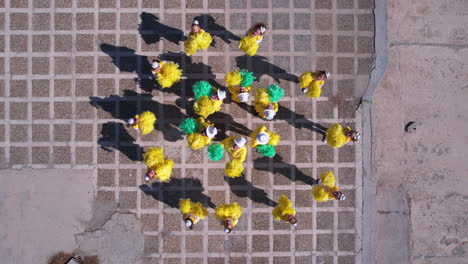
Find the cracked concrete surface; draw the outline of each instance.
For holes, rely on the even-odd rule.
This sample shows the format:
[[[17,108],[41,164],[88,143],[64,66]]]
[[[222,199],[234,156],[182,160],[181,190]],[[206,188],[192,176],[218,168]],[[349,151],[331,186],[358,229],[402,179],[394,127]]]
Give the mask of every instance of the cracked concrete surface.
[[[468,263],[468,211],[466,205],[468,194],[466,187],[468,185],[466,155],[468,120],[466,102],[468,98],[466,81],[468,77],[468,38],[464,28],[468,21],[468,6],[465,1],[412,1],[398,0],[389,2],[388,9],[389,65],[382,81],[373,98],[375,104],[377,149],[376,153],[377,167],[377,258],[375,263],[413,263],[417,264],[448,263]],[[419,122],[416,133],[410,134],[404,132],[404,125],[411,121]]]
[[[126,264],[131,263],[137,264],[142,263],[144,243],[144,236],[141,230],[142,225],[140,220],[133,214],[115,213],[111,217],[102,227],[93,231],[87,231],[76,236],[78,251],[80,254],[88,256],[93,255],[97,255],[101,263]]]
[[[77,169],[73,170],[63,169],[41,170],[24,169],[20,170],[1,170],[0,177],[0,223],[2,223],[0,254],[3,263],[19,264],[24,263],[45,263],[50,256],[60,251],[71,252],[76,248],[74,234],[83,232],[91,215],[91,211],[94,194],[94,176],[92,170],[83,170]]]

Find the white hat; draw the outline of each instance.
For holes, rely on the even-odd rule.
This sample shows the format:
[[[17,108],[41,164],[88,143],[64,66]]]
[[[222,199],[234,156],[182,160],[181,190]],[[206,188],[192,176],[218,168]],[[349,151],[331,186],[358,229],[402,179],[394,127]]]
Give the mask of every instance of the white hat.
[[[246,140],[244,137],[241,137],[234,139],[234,143],[240,148],[243,148],[245,146]]]
[[[193,25],[199,25],[199,24],[198,20],[193,20],[192,26]]]
[[[224,232],[226,233],[230,233],[232,231],[230,229],[226,228],[224,228]]]
[[[355,139],[356,141],[360,139],[361,138],[361,134],[358,132],[357,131],[354,137],[354,141]]]
[[[133,118],[129,118],[131,119],[128,119],[127,123],[131,125],[133,125],[135,121],[135,119]]]
[[[249,93],[243,92],[244,93],[239,93],[237,96],[240,101],[243,102],[247,102],[249,98]]]
[[[266,30],[266,28],[262,26],[260,28],[261,33],[264,33]]]
[[[346,196],[342,193],[339,200],[345,200],[346,198]]]
[[[265,132],[261,132],[257,134],[256,139],[257,140],[259,144],[263,145],[267,144],[270,138],[268,134]]]
[[[264,115],[265,115],[267,120],[272,120],[276,114],[276,112],[272,109],[265,109],[264,111]]]
[[[213,126],[208,126],[206,129],[206,134],[208,138],[213,138],[217,133],[217,128]]]
[[[185,226],[190,227],[194,224],[193,223],[190,219],[186,219],[188,220],[185,220]]]
[[[149,176],[145,176],[144,178],[146,182],[149,182],[150,180]]]
[[[327,71],[325,73],[327,80],[331,75],[331,73]]]
[[[218,89],[217,91],[218,99],[221,100],[225,99],[226,97],[226,91],[224,90]]]
[[[151,65],[153,69],[157,69],[159,66],[160,65],[159,62],[155,61],[154,62],[153,61]]]

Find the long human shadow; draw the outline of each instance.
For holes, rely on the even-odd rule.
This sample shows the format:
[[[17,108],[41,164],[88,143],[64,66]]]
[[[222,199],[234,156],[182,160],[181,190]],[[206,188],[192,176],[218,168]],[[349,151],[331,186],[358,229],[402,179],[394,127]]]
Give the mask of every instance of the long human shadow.
[[[256,55],[254,56],[243,55],[235,58],[236,63],[238,68],[247,69],[252,72],[255,77],[257,81],[260,80],[261,76],[266,75],[270,76],[276,81],[280,84],[280,80],[284,80],[293,82],[297,82],[298,77],[296,75],[288,73],[283,69],[275,65],[268,62],[266,57]]]
[[[97,142],[100,147],[104,150],[108,152],[112,152],[111,148],[119,151],[123,154],[129,159],[133,161],[142,161],[141,148],[138,144],[134,143],[135,139],[129,134],[122,123],[108,122],[103,124],[100,132],[101,136]]]
[[[215,124],[218,130],[218,134],[216,135],[216,139],[222,140],[228,137],[227,132],[229,131],[245,136],[249,136],[253,131],[251,130],[247,127],[240,123],[236,122],[232,116],[223,112],[217,112],[207,117],[207,119]]]
[[[182,134],[177,127],[178,127],[183,119],[187,117],[176,105],[165,104],[152,100],[152,94],[139,94],[133,91],[125,90],[124,92],[124,96],[112,95],[104,98],[94,97],[90,97],[90,103],[92,106],[107,112],[111,114],[113,118],[120,119],[125,121],[137,114],[139,114],[137,101],[141,101],[141,112],[148,111],[155,113],[157,120],[155,125],[155,129],[163,134],[164,139],[172,142],[177,141],[182,139]],[[118,107],[116,111],[116,103]]]
[[[311,121],[307,119],[304,115],[300,114],[297,113],[279,104],[279,106],[277,114],[275,118],[279,120],[283,120],[290,124],[293,127],[302,129],[303,128],[308,129],[314,132],[318,133],[322,135],[322,137],[325,137],[327,128],[317,123]]]
[[[194,18],[194,20],[198,20],[200,23],[202,28],[207,32],[213,36],[216,36],[222,39],[225,43],[230,44],[232,40],[237,41],[241,40],[241,38],[225,28],[225,27],[218,24],[217,24],[215,19],[210,15],[204,14]],[[215,44],[215,39],[213,39],[213,41],[211,45],[214,46]]]
[[[224,175],[224,179],[228,184],[231,191],[238,197],[247,197],[254,202],[258,203],[262,203],[268,206],[274,207],[278,204],[269,198],[266,192],[262,189],[256,187],[250,182],[245,179],[245,177],[230,178]],[[249,194],[249,190],[251,191]]]
[[[263,157],[255,159],[253,163],[253,168],[259,170],[264,171],[268,171],[274,173],[278,173],[284,176],[294,182],[299,181],[309,185],[313,185],[317,184],[317,180],[305,174],[295,165],[284,162],[282,157],[280,155],[276,154],[273,158]]]
[[[184,40],[184,32],[179,29],[165,25],[159,22],[159,18],[152,14],[143,11],[140,15],[141,22],[139,25],[138,30],[142,38],[146,44],[153,44],[159,42],[163,38],[175,44],[179,44],[179,42]]]
[[[211,200],[211,198],[203,193],[204,189],[200,181],[200,180],[192,178],[185,178],[181,179],[177,178],[171,178],[169,182],[156,182],[151,184],[151,186],[144,184],[139,186],[140,190],[147,195],[151,196],[156,200],[160,201],[166,204],[172,208],[179,208],[178,204],[180,199],[190,198],[192,202],[199,202],[211,208],[215,208],[216,206]],[[185,190],[185,195],[183,191],[183,190]]]
[[[104,43],[100,45],[101,52],[102,51],[112,58],[112,62],[120,71],[129,72],[135,72],[139,79],[144,78],[149,78],[151,74],[151,66],[148,60],[148,56],[139,55],[135,53],[135,50],[126,47],[112,45]]]

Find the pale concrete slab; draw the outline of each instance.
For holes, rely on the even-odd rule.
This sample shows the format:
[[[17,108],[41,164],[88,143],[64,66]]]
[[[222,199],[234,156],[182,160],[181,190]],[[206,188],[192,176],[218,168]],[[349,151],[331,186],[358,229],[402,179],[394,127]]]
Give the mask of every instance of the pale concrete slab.
[[[398,0],[390,2],[388,7],[389,53],[389,63],[387,71],[374,98],[376,119],[377,195],[378,229],[377,263],[468,263],[468,211],[466,205],[468,197],[466,172],[468,168],[466,161],[468,139],[465,134],[468,128],[467,105],[468,95],[466,81],[468,77],[468,38],[464,29],[468,20],[466,3],[462,1],[424,1],[414,2]],[[404,132],[405,123],[415,120],[419,125],[415,133],[409,134]]]
[[[97,230],[90,232],[85,232],[76,236],[79,251],[82,256],[98,256],[100,263],[107,264],[125,264],[132,263],[137,264],[142,263],[144,243],[144,236],[142,230],[142,222],[133,214],[127,214],[115,213],[102,227]]]
[[[84,231],[87,223],[91,216],[92,202],[94,198],[94,179],[93,170],[47,169],[43,170],[24,169],[20,170],[0,170],[0,219],[1,225],[0,229],[1,239],[0,255],[3,263],[46,263],[48,258],[53,254],[62,251],[71,252],[76,248],[75,235]]]

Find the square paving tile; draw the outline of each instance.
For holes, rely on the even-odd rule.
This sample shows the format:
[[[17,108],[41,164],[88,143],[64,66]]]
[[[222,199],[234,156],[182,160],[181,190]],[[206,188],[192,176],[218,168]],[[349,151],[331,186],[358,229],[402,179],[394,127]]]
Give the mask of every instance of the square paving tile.
[[[360,146],[351,142],[337,151],[321,142],[321,135],[311,130],[310,121],[327,127],[343,118],[355,125],[355,75],[368,76],[373,64],[373,28],[372,1],[295,0],[291,1],[271,0],[195,1],[77,0],[75,6],[68,0],[40,1],[15,0],[10,7],[21,7],[10,11],[10,30],[35,30],[30,39],[23,31],[9,31],[0,37],[0,51],[7,49],[22,54],[0,59],[0,74],[9,71],[12,78],[4,82],[0,79],[0,96],[9,95],[0,105],[0,118],[9,113],[12,124],[0,125],[0,141],[5,140],[6,131],[10,133],[7,144],[18,144],[31,135],[33,147],[11,146],[9,155],[0,155],[2,162],[9,156],[8,165],[75,166],[97,169],[97,199],[118,204],[122,210],[134,210],[142,218],[142,229],[145,234],[145,254],[169,253],[161,258],[150,255],[143,260],[149,263],[203,263],[202,254],[214,253],[206,260],[210,263],[290,263],[293,252],[311,253],[315,244],[320,255],[312,257],[296,254],[295,263],[334,263],[353,263],[354,256],[335,256],[338,249],[354,255],[355,238],[354,227],[359,224],[355,218],[357,191],[353,189],[358,177],[355,166],[360,160],[354,155]],[[179,131],[176,127],[188,111],[173,101],[181,94],[190,94],[190,81],[183,81],[170,91],[142,89],[134,77],[147,74],[146,61],[154,57],[147,52],[180,52],[183,47],[170,42],[163,37],[160,42],[151,44],[140,41],[138,8],[155,14],[164,13],[162,24],[188,32],[196,10],[208,8],[217,25],[242,38],[250,26],[258,22],[267,23],[267,32],[256,56],[248,59],[260,61],[259,65],[242,65],[237,40],[229,39],[230,45],[218,35],[214,37],[216,44],[190,58],[192,63],[203,63],[208,66],[197,70],[180,63],[187,78],[216,74],[217,83],[223,84],[226,71],[236,68],[263,69],[253,87],[265,87],[273,82],[285,89],[285,97],[279,102],[283,109],[269,125],[234,103],[223,105],[222,111],[230,115],[216,126],[228,129],[227,135],[238,135],[240,127],[254,128],[260,124],[267,124],[270,130],[281,135],[281,145],[275,147],[282,163],[260,157],[256,150],[250,150],[245,166],[249,190],[230,190],[224,178],[224,162],[206,161],[206,148],[194,151],[187,147],[186,137],[173,141],[159,130]],[[212,214],[191,232],[184,227],[179,213],[171,202],[178,198],[180,192],[185,196],[200,198],[204,203],[207,197],[216,205],[226,202],[239,202],[245,211],[233,234],[225,235],[222,227]],[[141,151],[150,146],[164,146],[166,155],[175,161],[172,178],[181,183],[182,190],[154,191],[154,197],[141,192],[137,185],[144,173],[145,168],[137,175]],[[345,201],[314,202],[310,191],[311,177],[331,168],[337,174],[339,186],[348,197]],[[335,75],[326,83],[318,100],[304,97],[293,78],[306,70],[329,70]],[[299,210],[297,233],[284,221],[272,221],[270,201],[277,200],[282,192],[290,196]],[[116,124],[136,113],[150,108],[158,114],[158,130],[145,136]],[[154,99],[138,96],[136,101],[106,102],[97,108],[90,104],[91,95],[103,98],[114,96],[127,97],[128,91],[152,94]],[[98,46],[103,43],[129,48],[140,56],[134,63],[132,57],[110,57]],[[150,99],[177,110],[170,121]],[[337,248],[333,248],[334,232],[353,247],[339,243]],[[119,67],[119,59],[133,62],[132,70]],[[290,80],[272,80],[285,71],[291,74]],[[315,242],[311,232],[314,225],[320,233]],[[5,27],[5,12],[0,14],[0,29]],[[234,256],[217,255],[228,251],[243,254]],[[167,236],[150,236],[148,232],[164,232]],[[267,257],[270,252],[284,252],[281,256]],[[66,55],[74,50],[75,45],[77,54],[73,58]],[[231,53],[228,61],[222,56],[226,51]],[[349,34],[356,30],[363,32],[354,37]],[[119,13],[109,11],[118,7],[122,8]],[[188,255],[184,260],[180,255],[184,250]],[[53,14],[42,8],[55,8]],[[338,219],[338,230],[331,224]],[[70,10],[61,8],[74,8],[75,20]],[[166,186],[155,182],[154,188]],[[56,51],[56,56],[43,55]],[[341,208],[334,220],[336,208]],[[35,54],[28,53],[29,45]],[[119,129],[119,134],[108,133]],[[30,67],[34,78],[28,75]],[[212,233],[207,234],[205,224]],[[94,9],[100,9],[95,17]]]

